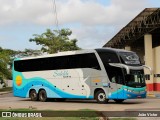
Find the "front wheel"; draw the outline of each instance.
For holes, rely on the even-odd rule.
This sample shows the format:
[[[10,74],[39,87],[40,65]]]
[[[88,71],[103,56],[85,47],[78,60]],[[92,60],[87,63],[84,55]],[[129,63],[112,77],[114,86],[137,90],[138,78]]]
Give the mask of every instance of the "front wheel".
[[[121,103],[125,100],[123,99],[115,99],[113,100],[117,103]]]
[[[100,91],[96,92],[95,97],[96,101],[101,104],[107,103],[108,101],[108,99],[106,99],[106,95],[104,91],[102,90],[98,90]]]
[[[39,95],[39,99],[41,102],[45,102],[47,99],[47,94],[45,90],[40,90]]]

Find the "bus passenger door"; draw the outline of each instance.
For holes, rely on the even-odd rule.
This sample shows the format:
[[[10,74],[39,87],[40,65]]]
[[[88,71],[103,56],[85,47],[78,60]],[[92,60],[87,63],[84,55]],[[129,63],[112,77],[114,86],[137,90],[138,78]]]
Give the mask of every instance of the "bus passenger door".
[[[117,99],[118,97],[117,93],[116,95],[117,88],[116,77],[112,77],[110,80],[109,91],[109,97],[108,95],[109,99]]]
[[[124,95],[122,86],[123,82],[123,76],[124,75],[120,74],[120,72],[113,72],[112,75],[113,75],[110,79],[110,85],[109,89],[111,94],[111,98],[116,99],[123,99]]]
[[[117,82],[116,80],[117,86],[117,98],[120,99],[124,99],[124,93],[123,88],[124,80],[123,76],[117,76]]]

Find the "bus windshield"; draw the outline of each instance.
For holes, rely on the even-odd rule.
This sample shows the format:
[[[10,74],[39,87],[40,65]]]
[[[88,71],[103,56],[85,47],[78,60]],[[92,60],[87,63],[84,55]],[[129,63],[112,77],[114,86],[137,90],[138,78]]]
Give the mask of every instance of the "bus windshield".
[[[140,87],[144,87],[145,85],[145,79],[144,74],[140,73],[141,72],[137,73],[139,72],[133,73],[133,72],[130,74],[125,75],[125,82],[127,86],[132,87],[136,87],[136,88]]]
[[[120,57],[122,61],[126,64],[131,65],[139,65],[140,64],[140,60],[138,56],[137,57],[136,53],[130,52],[119,52]]]

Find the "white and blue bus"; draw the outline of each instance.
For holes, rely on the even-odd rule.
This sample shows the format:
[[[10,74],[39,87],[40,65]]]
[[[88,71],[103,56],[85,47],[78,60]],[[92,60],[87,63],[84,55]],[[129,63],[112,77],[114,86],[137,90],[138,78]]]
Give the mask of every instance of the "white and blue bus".
[[[133,52],[124,50],[109,48],[99,48],[101,49],[85,50],[73,51],[63,52],[42,56],[34,57],[18,58],[14,60],[12,72],[13,72],[13,92],[14,96],[23,97],[30,97],[33,102],[39,100],[43,102],[47,100],[47,98],[53,98],[58,101],[63,101],[70,98],[75,99],[96,99],[98,103],[105,103],[109,100],[113,100],[116,102],[122,102],[127,99],[146,98],[146,86],[143,66],[140,61],[139,57]]]

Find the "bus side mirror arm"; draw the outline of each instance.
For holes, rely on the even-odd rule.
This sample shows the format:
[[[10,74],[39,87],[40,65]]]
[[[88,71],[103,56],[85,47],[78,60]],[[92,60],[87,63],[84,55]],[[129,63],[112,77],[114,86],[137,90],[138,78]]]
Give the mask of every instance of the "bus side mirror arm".
[[[143,66],[143,67],[149,69],[151,76],[153,73],[153,71],[151,67],[144,65]]]
[[[130,70],[128,66],[123,64],[117,63],[110,63],[108,64],[115,67],[124,68],[125,68],[127,72],[127,74],[130,74]]]

